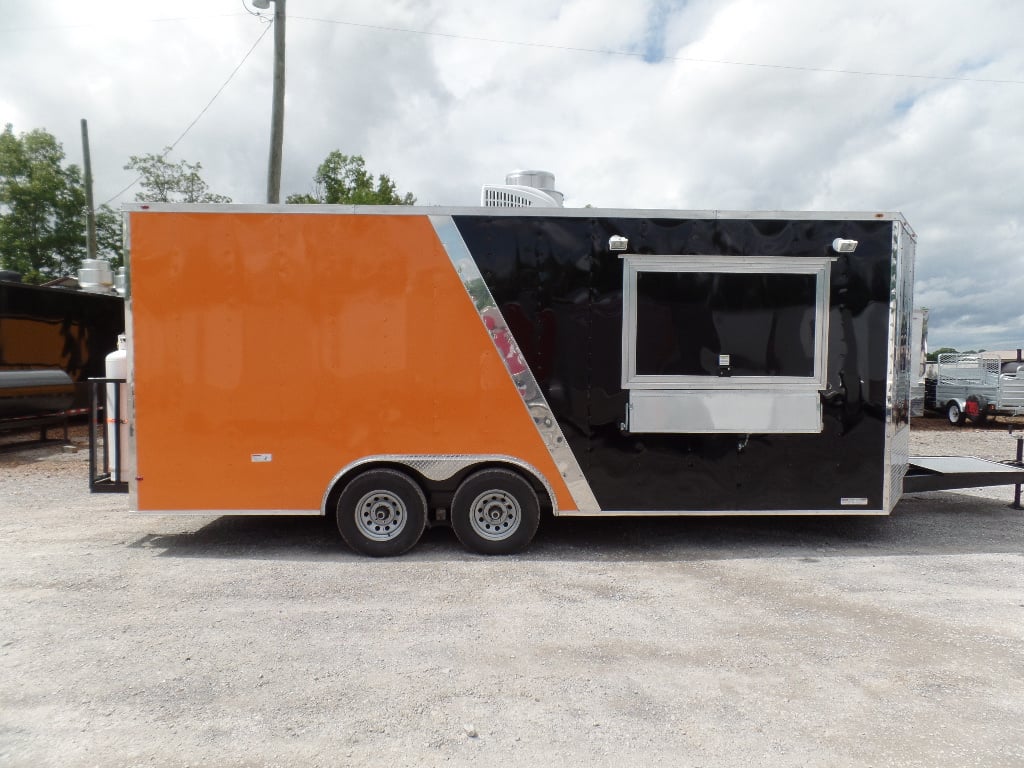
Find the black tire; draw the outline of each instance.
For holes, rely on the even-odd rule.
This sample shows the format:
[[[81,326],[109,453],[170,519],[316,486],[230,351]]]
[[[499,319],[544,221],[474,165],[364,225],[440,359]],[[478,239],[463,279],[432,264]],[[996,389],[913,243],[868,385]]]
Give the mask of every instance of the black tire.
[[[540,509],[537,495],[530,483],[521,474],[503,469],[488,469],[476,472],[464,480],[454,494],[450,512],[450,522],[459,540],[467,549],[483,554],[511,554],[522,551],[530,543],[539,525]]]
[[[350,481],[340,495],[336,511],[336,523],[342,538],[355,551],[372,557],[382,557],[399,555],[411,549],[419,540],[426,527],[428,508],[426,498],[418,483],[406,474],[392,469],[374,469],[363,472]]]
[[[965,416],[957,401],[950,401],[947,405],[947,418],[950,423],[955,426],[962,426],[965,420]]]

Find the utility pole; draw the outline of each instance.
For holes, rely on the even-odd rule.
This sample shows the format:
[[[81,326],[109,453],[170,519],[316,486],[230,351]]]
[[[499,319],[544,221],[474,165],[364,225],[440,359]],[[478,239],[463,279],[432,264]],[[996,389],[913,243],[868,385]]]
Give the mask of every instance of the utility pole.
[[[286,0],[272,0],[274,4],[274,57],[271,136],[267,188],[267,203],[280,203],[280,195],[283,143],[285,76],[285,56]]]
[[[81,131],[83,150],[84,182],[86,201],[87,235],[87,255],[89,259],[95,259],[97,255],[96,226],[93,193],[93,185],[87,123],[87,119],[81,119]]]

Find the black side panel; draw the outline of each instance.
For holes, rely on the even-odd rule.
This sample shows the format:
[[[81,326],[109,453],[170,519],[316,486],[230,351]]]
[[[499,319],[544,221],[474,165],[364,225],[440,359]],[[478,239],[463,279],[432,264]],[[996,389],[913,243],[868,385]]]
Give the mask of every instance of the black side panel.
[[[0,281],[0,370],[21,370],[39,368],[61,368],[77,383],[75,407],[87,407],[89,402],[85,379],[104,376],[105,357],[116,348],[117,336],[125,330],[124,303],[121,297]]]
[[[456,223],[560,423],[602,509],[623,511],[686,510],[839,510],[842,497],[868,499],[867,509],[881,509],[885,460],[885,408],[893,222],[887,221],[725,220],[611,217],[475,216],[455,216]],[[627,236],[631,253],[668,255],[837,257],[831,269],[827,388],[822,397],[824,425],[820,435],[632,435],[621,430],[629,395],[621,386],[622,294],[623,264],[607,247],[611,235]],[[835,254],[829,247],[836,236],[860,241],[854,254]]]

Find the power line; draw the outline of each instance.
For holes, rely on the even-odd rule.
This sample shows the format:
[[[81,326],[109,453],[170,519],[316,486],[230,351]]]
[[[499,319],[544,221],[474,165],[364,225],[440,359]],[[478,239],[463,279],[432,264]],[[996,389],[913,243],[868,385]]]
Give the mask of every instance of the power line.
[[[804,66],[678,56],[663,56],[659,59],[687,63],[698,63],[820,73],[878,77],[999,84],[1024,85],[1024,79],[1000,79],[885,72]],[[433,31],[377,25],[339,20],[290,15],[290,19],[340,25],[378,31],[420,35],[503,45],[636,58],[645,58],[647,54],[641,52],[571,46],[483,37]]]
[[[160,160],[166,157],[189,132],[208,110],[231,81],[271,28],[271,24],[267,24],[256,40],[214,95],[178,137],[159,155]],[[100,205],[106,205],[121,196],[141,180],[143,176],[139,176],[124,188]]]
[[[253,44],[217,91],[209,101],[192,121],[169,147],[168,151],[173,150],[178,143],[186,136],[191,129],[206,112],[231,81],[271,28],[268,23]]]

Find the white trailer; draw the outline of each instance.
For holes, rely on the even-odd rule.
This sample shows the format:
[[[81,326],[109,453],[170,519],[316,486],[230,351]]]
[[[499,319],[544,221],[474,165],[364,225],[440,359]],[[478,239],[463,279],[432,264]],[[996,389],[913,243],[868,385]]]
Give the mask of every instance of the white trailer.
[[[910,415],[912,419],[924,416],[926,404],[927,334],[928,308],[913,309],[912,318],[911,363],[911,384]]]
[[[944,411],[952,424],[961,425],[968,419],[973,423],[982,423],[993,415],[1012,416],[1024,415],[1024,361],[1005,362],[998,358],[986,357],[979,354],[942,353],[938,357],[938,364],[935,399],[937,408]]]

